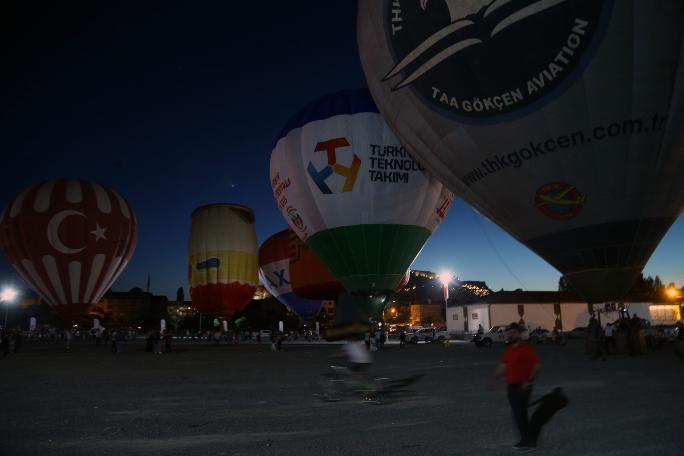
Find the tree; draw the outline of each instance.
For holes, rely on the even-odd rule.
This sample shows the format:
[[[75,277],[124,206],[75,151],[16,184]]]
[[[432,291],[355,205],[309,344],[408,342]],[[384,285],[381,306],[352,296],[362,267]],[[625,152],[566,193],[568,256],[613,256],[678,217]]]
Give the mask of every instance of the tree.
[[[653,290],[657,292],[659,292],[663,290],[665,288],[663,283],[658,275],[657,274],[653,282]]]
[[[167,318],[170,326],[174,328],[175,331],[177,331],[184,321],[187,314],[180,312],[177,306],[168,306],[167,309],[168,316]]]
[[[654,278],[650,276],[644,277],[643,272],[635,282],[630,291],[630,293],[643,294],[649,294],[662,291],[664,289],[664,285],[658,275]]]

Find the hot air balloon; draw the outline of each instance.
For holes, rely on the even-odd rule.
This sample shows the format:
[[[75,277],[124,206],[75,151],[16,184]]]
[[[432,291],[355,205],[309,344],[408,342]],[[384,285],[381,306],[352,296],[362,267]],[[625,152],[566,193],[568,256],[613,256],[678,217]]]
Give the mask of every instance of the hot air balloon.
[[[292,291],[297,295],[307,299],[318,300],[335,300],[344,289],[342,285],[330,270],[310,248],[290,229],[288,231],[290,235],[290,247],[289,270],[292,283]]]
[[[358,38],[361,60],[372,95],[391,127],[417,160],[469,204],[555,266],[588,302],[616,301],[623,297],[684,205],[684,127],[684,62],[682,51],[684,3],[678,0],[649,1],[645,0],[555,0],[529,1],[460,0],[358,1]]]
[[[213,204],[196,208],[193,213],[188,252],[190,292],[193,306],[201,312],[224,317],[229,317],[246,306],[253,297],[257,283],[257,246],[253,211],[247,207],[231,204]]]
[[[411,275],[411,270],[407,269],[404,275],[396,287],[395,290],[397,292],[401,291],[408,283],[410,281]]]
[[[53,307],[60,318],[69,324],[73,324],[86,314],[89,308],[100,300],[126,266],[133,254],[136,243],[137,222],[129,205],[118,193],[97,183],[83,180],[54,180],[29,187],[8,204],[0,217],[0,245],[8,261],[21,277],[47,302]]]
[[[304,319],[311,319],[316,317],[320,311],[322,300],[305,299],[294,292],[294,281],[290,268],[291,255],[293,251],[291,244],[292,232],[286,229],[275,234],[264,241],[259,250],[259,276],[263,285],[272,295],[293,312]],[[315,270],[310,272],[315,274]]]
[[[409,266],[443,218],[453,199],[452,193],[424,172],[397,140],[380,115],[368,91],[362,89],[336,93],[309,104],[289,121],[276,141],[271,157],[270,174],[273,192],[279,209],[292,229],[325,263],[368,315],[377,317],[383,308],[387,295],[393,292]]]

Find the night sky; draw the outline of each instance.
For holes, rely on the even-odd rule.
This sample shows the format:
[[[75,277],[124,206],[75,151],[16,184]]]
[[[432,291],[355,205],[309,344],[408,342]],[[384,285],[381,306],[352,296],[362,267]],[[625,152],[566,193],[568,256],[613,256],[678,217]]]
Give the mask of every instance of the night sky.
[[[356,49],[355,0],[302,0],[295,2],[270,1],[191,2],[50,2],[3,2],[0,8],[5,36],[3,41],[2,132],[0,143],[4,168],[0,182],[0,202],[3,206],[24,188],[43,180],[62,177],[94,180],[113,188],[128,199],[139,219],[139,241],[134,257],[113,288],[119,291],[144,286],[149,272],[152,292],[174,296],[178,286],[187,287],[186,251],[191,212],[196,206],[217,202],[241,203],[254,209],[259,243],[286,225],[274,203],[268,179],[269,159],[274,139],[288,118],[306,103],[325,94],[366,85]],[[466,280],[485,280],[492,289],[556,289],[559,273],[516,241],[458,201],[413,265],[415,269],[451,270]],[[677,222],[650,260],[645,272],[681,284],[684,268],[679,258],[684,248],[684,222]],[[0,265],[0,284],[22,284],[4,259]]]

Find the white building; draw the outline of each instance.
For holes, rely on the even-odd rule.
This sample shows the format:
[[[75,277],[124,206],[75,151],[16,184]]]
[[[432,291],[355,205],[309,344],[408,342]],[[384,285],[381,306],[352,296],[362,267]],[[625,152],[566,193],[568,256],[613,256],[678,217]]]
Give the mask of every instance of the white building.
[[[681,316],[680,304],[650,300],[648,296],[631,297],[620,303],[599,304],[589,305],[570,292],[522,291],[503,291],[490,294],[477,302],[465,304],[451,304],[447,309],[447,330],[452,333],[475,332],[480,324],[485,330],[498,325],[505,325],[522,320],[530,328],[540,327],[551,330],[558,324],[564,331],[586,326],[592,311],[600,313],[602,324],[619,319],[620,308],[649,321],[654,325],[663,324],[674,324]]]

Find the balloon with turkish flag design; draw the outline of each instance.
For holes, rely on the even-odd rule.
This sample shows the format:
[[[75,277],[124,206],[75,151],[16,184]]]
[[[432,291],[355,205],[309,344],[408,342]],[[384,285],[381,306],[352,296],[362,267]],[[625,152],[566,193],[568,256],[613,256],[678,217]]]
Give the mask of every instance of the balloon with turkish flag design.
[[[60,318],[69,324],[73,324],[86,314],[89,308],[98,302],[124,269],[133,255],[137,239],[137,221],[127,201],[113,190],[97,183],[83,180],[53,180],[29,187],[12,200],[0,215],[0,246],[8,261],[19,275],[47,302],[53,307]]]

